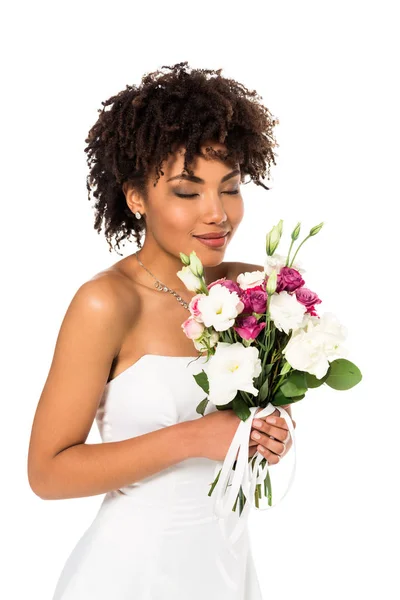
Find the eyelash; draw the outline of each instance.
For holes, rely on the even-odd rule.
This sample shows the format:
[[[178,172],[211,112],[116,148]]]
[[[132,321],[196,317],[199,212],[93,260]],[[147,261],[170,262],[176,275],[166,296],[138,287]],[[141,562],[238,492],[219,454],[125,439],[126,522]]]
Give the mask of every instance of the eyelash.
[[[175,196],[176,195],[179,197],[184,198],[193,197],[197,195],[198,194],[193,194],[189,195],[185,194],[182,194],[175,192]],[[232,191],[222,192],[231,195],[235,195],[239,194],[239,190],[235,190],[237,191]]]

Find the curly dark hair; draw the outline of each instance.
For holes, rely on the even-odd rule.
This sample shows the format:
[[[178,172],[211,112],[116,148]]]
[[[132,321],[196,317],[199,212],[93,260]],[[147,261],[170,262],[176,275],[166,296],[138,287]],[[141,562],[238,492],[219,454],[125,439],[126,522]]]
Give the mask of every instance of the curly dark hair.
[[[85,150],[90,171],[86,181],[89,202],[92,183],[97,186],[93,193],[97,200],[94,205],[95,215],[94,227],[100,235],[103,220],[105,225],[105,236],[111,253],[114,239],[116,252],[121,241],[134,235],[137,244],[141,249],[141,236],[145,228],[145,219],[137,220],[127,204],[122,186],[127,181],[146,199],[146,182],[151,171],[155,167],[156,178],[154,186],[162,174],[161,164],[175,148],[185,146],[184,170],[192,176],[191,164],[204,142],[211,140],[224,144],[227,151],[209,149],[212,154],[230,164],[240,164],[241,182],[248,175],[255,184],[270,189],[259,180],[267,174],[269,180],[271,163],[276,164],[272,147],[279,146],[273,135],[273,128],[279,121],[259,102],[261,98],[255,90],[251,91],[237,81],[221,76],[221,70],[191,69],[185,61],[144,75],[140,86],[132,85],[102,103],[104,109],[98,109],[99,117],[88,133]],[[162,69],[170,69],[169,73],[163,73]]]

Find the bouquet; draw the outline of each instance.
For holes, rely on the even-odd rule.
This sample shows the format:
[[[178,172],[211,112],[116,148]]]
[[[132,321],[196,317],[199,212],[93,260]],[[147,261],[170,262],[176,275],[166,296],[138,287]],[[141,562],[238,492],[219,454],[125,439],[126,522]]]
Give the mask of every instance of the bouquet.
[[[299,238],[301,222],[291,232],[291,243],[286,256],[275,253],[281,240],[283,225],[282,219],[266,236],[266,258],[263,271],[244,272],[234,281],[223,278],[206,285],[202,264],[194,250],[189,256],[180,252],[183,268],[177,274],[189,290],[196,292],[189,305],[191,315],[182,325],[183,331],[193,342],[196,349],[207,354],[207,359],[200,373],[193,376],[206,395],[195,410],[203,416],[208,403],[212,403],[218,410],[233,409],[241,420],[224,462],[211,486],[209,497],[216,487],[215,511],[221,518],[239,506],[239,516],[249,509],[252,498],[256,507],[260,509],[260,501],[264,496],[272,506],[272,492],[267,459],[258,452],[249,460],[248,449],[252,421],[256,412],[259,418],[264,417],[278,409],[287,422],[295,451],[294,430],[290,416],[282,407],[302,400],[309,388],[316,388],[325,384],[337,390],[347,390],[359,383],[362,377],[359,368],[346,358],[347,352],[343,345],[348,332],[332,313],[317,314],[316,307],[321,301],[317,294],[306,287],[302,269],[294,261],[302,244],[321,230],[323,223],[313,227],[290,259],[293,244]],[[293,480],[294,466],[288,487]]]

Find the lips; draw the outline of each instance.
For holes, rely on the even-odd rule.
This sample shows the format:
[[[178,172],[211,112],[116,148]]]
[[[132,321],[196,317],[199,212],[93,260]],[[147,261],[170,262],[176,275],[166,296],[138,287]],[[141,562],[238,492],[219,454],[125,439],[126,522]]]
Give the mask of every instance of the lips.
[[[214,232],[202,235],[196,235],[193,237],[197,237],[203,239],[214,239],[224,237],[228,234],[228,232],[222,231],[220,232]]]

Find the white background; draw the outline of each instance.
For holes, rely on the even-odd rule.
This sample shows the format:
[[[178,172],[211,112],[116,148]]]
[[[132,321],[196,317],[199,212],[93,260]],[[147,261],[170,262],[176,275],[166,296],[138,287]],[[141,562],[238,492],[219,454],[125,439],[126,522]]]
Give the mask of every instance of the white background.
[[[283,250],[297,221],[302,221],[301,240],[312,226],[324,221],[323,230],[303,246],[298,256],[306,270],[306,284],[324,300],[317,312],[333,311],[348,329],[349,358],[363,371],[363,382],[348,392],[337,392],[323,385],[292,408],[297,425],[297,471],[293,487],[281,503],[271,510],[252,512],[250,522],[254,556],[265,600],[306,597],[310,600],[398,598],[398,498],[395,494],[398,472],[398,385],[395,361],[398,356],[398,221],[394,215],[399,203],[399,99],[398,84],[399,22],[395,15],[396,2],[383,1],[201,2],[134,3],[117,1],[80,3],[16,2],[3,9],[1,122],[2,154],[1,218],[2,228],[2,327],[1,538],[5,559],[0,594],[10,600],[15,598],[50,599],[65,559],[96,514],[103,496],[44,502],[30,490],[25,469],[33,415],[47,375],[61,320],[78,286],[120,258],[93,229],[93,211],[87,199],[84,140],[104,100],[132,83],[139,84],[142,74],[187,59],[192,67],[217,68],[260,94],[266,106],[281,120],[274,132],[279,143],[277,167],[272,167],[273,190],[268,192],[251,184],[244,188],[245,217],[224,258],[263,264],[265,233],[282,218],[284,222]],[[87,442],[101,441],[95,424]],[[137,250],[134,243],[125,245],[124,256]]]

